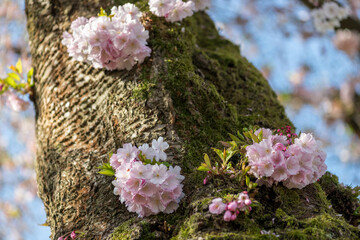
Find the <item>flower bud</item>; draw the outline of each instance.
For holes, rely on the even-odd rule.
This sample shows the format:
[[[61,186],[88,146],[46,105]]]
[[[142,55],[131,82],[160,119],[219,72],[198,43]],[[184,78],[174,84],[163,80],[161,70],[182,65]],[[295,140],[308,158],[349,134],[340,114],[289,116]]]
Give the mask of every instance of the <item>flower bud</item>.
[[[224,215],[224,221],[228,221],[227,222],[231,221],[232,214],[231,213],[229,210],[227,210]]]

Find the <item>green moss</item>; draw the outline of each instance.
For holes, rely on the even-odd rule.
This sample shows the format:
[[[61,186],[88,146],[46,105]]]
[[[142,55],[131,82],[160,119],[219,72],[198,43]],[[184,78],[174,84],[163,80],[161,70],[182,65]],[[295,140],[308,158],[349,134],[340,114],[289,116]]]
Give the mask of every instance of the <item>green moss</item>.
[[[360,224],[360,215],[358,215],[357,211],[360,207],[359,195],[360,193],[360,187],[351,188],[351,186],[347,186],[339,184],[338,177],[330,173],[326,173],[320,180],[319,182],[322,188],[326,194],[331,203],[333,209],[339,214],[343,215],[346,220],[352,224],[356,226]]]
[[[148,220],[146,219],[142,220],[136,219],[132,219],[123,223],[118,227],[115,230],[111,235],[111,239],[116,240],[131,240],[135,239],[148,240],[153,240],[158,239],[158,238],[154,230],[153,224]]]
[[[277,239],[273,234],[260,234],[261,230],[270,230],[275,234],[280,235],[280,239],[350,239],[359,234],[359,230],[349,224],[350,220],[338,216],[336,211],[328,207],[336,201],[328,196],[334,186],[338,189],[339,185],[335,180],[326,178],[301,190],[292,190],[279,185],[271,188],[261,187],[256,198],[259,202],[248,216],[240,214],[236,222],[225,223],[221,216],[213,215],[208,212],[208,205],[213,198],[223,196],[229,193],[234,194],[244,190],[234,183],[225,181],[213,182],[203,187],[202,181],[206,174],[194,171],[202,161],[204,152],[209,153],[211,147],[220,147],[218,141],[227,139],[227,135],[250,125],[257,125],[265,127],[276,128],[292,124],[285,115],[284,108],[277,102],[277,97],[259,71],[241,55],[239,47],[219,36],[213,23],[206,14],[201,12],[179,23],[169,23],[148,13],[152,20],[149,45],[153,51],[152,56],[156,61],[148,60],[142,65],[143,71],[137,87],[132,91],[141,100],[152,99],[154,89],[165,89],[170,95],[175,113],[174,128],[183,142],[184,156],[181,160],[181,166],[186,177],[184,184],[185,198],[176,212],[170,215],[160,215],[153,218],[156,222],[150,224],[147,220],[126,222],[117,228],[112,239],[150,239],[154,236],[154,229],[160,229],[166,220],[172,231],[165,236],[174,239],[196,239],[200,237],[207,239]],[[133,1],[144,10],[146,1]],[[349,190],[339,190],[337,196]],[[348,205],[343,205],[340,212]],[[116,1],[121,4],[125,1]]]
[[[200,213],[195,213],[188,218],[181,227],[179,234],[178,233],[177,237],[173,238],[173,240],[177,239],[178,240],[185,239],[183,240],[189,239],[193,236],[197,234],[199,229],[202,225],[206,224],[208,220]]]

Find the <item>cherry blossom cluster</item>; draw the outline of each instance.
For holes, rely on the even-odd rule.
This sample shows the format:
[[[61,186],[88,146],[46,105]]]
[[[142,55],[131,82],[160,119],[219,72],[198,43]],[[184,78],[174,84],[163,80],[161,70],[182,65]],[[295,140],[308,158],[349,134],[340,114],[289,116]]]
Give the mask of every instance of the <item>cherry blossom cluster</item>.
[[[147,143],[138,148],[129,143],[123,145],[123,147],[117,150],[117,153],[112,155],[110,162],[111,167],[115,170],[116,179],[112,182],[115,187],[114,194],[119,196],[121,203],[125,203],[130,212],[136,212],[141,217],[143,217],[159,213],[159,212],[170,213],[174,212],[179,206],[179,202],[184,195],[182,190],[183,186],[181,183],[184,178],[180,173],[181,169],[179,166],[169,167],[157,161],[161,160],[164,161],[168,158],[164,151],[169,147],[168,143],[164,142],[162,136],[157,140],[153,140],[151,148]]]
[[[311,14],[314,20],[314,25],[317,31],[323,33],[334,30],[336,27],[340,27],[340,21],[347,18],[349,15],[349,10],[348,8],[339,6],[337,3],[333,2],[325,2],[322,6],[321,8],[318,8],[311,11]]]
[[[224,203],[222,199],[220,198],[213,199],[211,204],[209,206],[209,211],[213,214],[222,214],[225,210],[224,216],[224,220],[228,222],[231,221],[235,221],[237,217],[240,213],[240,211],[249,212],[252,210],[251,206],[251,201],[246,191],[245,191],[241,193],[240,193],[238,198],[234,200]]]
[[[166,21],[173,22],[180,21],[185,18],[193,15],[193,13],[199,11],[204,10],[210,6],[210,0],[192,0],[185,2],[181,0],[149,0],[150,11],[157,16],[161,17],[165,17]]]
[[[29,102],[25,101],[12,91],[9,91],[3,94],[5,98],[6,105],[16,112],[25,111],[29,106]]]
[[[151,50],[147,45],[147,41],[149,34],[140,21],[142,14],[134,4],[128,3],[122,6],[111,8],[111,15],[101,14],[97,17],[92,17],[89,19],[82,17],[77,18],[71,25],[72,35],[68,32],[64,32],[62,42],[67,48],[69,55],[77,61],[81,61],[90,63],[96,68],[104,68],[108,70],[120,70],[125,69],[130,70],[135,64],[143,62],[146,57],[150,56]]]
[[[269,129],[258,129],[255,133],[258,137],[262,132],[262,140],[258,143],[254,142],[253,144],[246,147],[248,161],[251,168],[249,172],[259,179],[260,183],[265,183],[270,186],[274,183],[282,182],[287,188],[296,188],[300,189],[316,181],[326,172],[327,168],[325,163],[326,153],[320,149],[319,144],[311,134],[302,133],[298,136],[291,132],[291,127],[287,125],[285,134],[279,129],[274,133]]]

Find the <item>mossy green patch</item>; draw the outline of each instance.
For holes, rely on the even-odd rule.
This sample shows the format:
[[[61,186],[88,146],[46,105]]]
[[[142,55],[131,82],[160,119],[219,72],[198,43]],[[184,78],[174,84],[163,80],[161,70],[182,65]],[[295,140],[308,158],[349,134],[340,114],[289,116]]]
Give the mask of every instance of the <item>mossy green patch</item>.
[[[180,209],[168,216],[160,215],[155,217],[158,223],[150,225],[143,222],[124,223],[116,229],[117,239],[145,239],[144,236],[154,237],[152,230],[148,233],[147,229],[159,228],[166,221],[172,231],[165,236],[174,239],[242,239],[277,239],[276,234],[282,239],[355,239],[360,232],[329,206],[332,204],[341,205],[328,197],[333,185],[331,181],[327,185],[324,179],[301,190],[287,189],[281,185],[270,188],[261,187],[256,197],[258,203],[247,217],[242,212],[236,221],[228,223],[224,221],[220,215],[211,215],[207,209],[212,198],[221,197],[229,193],[234,194],[244,191],[236,183],[222,180],[203,185],[202,181],[206,174],[195,171],[202,161],[204,152],[210,153],[210,147],[220,147],[219,140],[227,140],[228,133],[235,133],[240,129],[254,125],[272,128],[292,125],[285,114],[284,108],[278,103],[276,94],[272,91],[267,81],[258,70],[241,55],[239,47],[219,35],[211,19],[202,11],[178,23],[168,23],[164,19],[152,16],[145,5],[146,1],[134,1],[152,18],[149,45],[153,51],[151,59],[147,60],[141,67],[146,68],[134,93],[142,100],[151,99],[157,89],[164,89],[169,93],[175,114],[174,129],[183,142],[184,155],[180,163],[186,178],[184,184],[185,197],[180,204]],[[137,226],[146,229],[136,236]],[[270,230],[270,234],[261,234],[261,230]],[[335,183],[335,189],[340,187]],[[121,4],[125,1],[116,1]]]

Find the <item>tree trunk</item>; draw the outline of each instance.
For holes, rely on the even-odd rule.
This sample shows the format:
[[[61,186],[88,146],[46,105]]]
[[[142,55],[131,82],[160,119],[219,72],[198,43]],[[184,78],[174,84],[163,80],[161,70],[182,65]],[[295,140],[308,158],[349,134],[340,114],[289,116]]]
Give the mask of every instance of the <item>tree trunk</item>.
[[[80,16],[95,16],[99,9],[125,3],[130,1],[78,0],[26,0],[26,9],[31,50],[35,75],[34,101],[36,110],[37,155],[36,166],[39,195],[44,202],[52,240],[75,229],[85,233],[85,239],[199,239],[203,238],[220,239],[250,239],[261,237],[260,230],[272,229],[282,236],[341,236],[352,238],[359,232],[343,218],[336,215],[320,185],[316,183],[302,190],[289,190],[280,186],[269,189],[262,187],[256,198],[260,203],[249,216],[245,216],[233,223],[225,223],[220,216],[209,215],[207,205],[212,198],[242,191],[241,187],[225,181],[202,185],[204,174],[196,172],[196,167],[200,165],[204,152],[210,152],[210,147],[219,146],[218,140],[227,140],[228,134],[252,125],[275,128],[291,124],[277,98],[259,71],[240,54],[239,47],[220,37],[207,14],[200,12],[178,24],[172,24],[150,14],[145,0],[133,1],[152,18],[149,43],[153,53],[145,62],[129,71],[108,71],[96,69],[87,64],[72,61],[61,41],[63,32],[69,29],[71,22]],[[108,153],[113,152],[125,143],[147,143],[162,135],[170,145],[168,152],[170,163],[181,166],[183,175],[187,177],[183,183],[186,196],[175,213],[167,215],[161,214],[141,219],[129,212],[113,193],[112,178],[98,174],[97,167],[108,160]],[[339,185],[328,176],[328,184]]]

